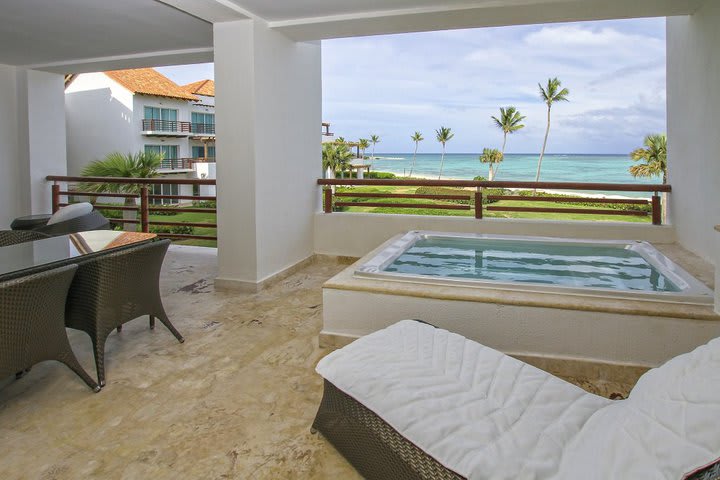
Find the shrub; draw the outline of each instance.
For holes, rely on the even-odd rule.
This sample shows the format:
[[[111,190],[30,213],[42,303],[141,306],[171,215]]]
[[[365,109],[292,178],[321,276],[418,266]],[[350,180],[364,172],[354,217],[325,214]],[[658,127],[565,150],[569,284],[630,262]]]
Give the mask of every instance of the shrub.
[[[594,207],[607,209],[626,210],[638,210],[648,212],[652,210],[651,205],[620,204],[612,203],[582,202],[566,201],[556,202],[560,205],[569,205],[579,207]],[[520,190],[513,193],[520,196],[531,196],[559,198],[574,196],[583,196],[582,192],[575,195],[571,195],[554,193],[540,192],[535,193],[531,190]]]
[[[193,203],[193,207],[202,208],[209,208],[216,209],[217,207],[217,202],[215,201],[194,201]]]
[[[163,225],[151,225],[149,229],[150,233],[163,234],[182,234],[191,235],[195,233],[195,228],[191,226],[185,225],[177,225],[173,226]]]
[[[365,173],[365,178],[372,179],[393,179],[397,178],[395,174],[388,172],[387,172],[372,171],[366,174]]]
[[[420,187],[416,190],[415,194],[449,195],[460,195],[464,194],[468,196],[468,200],[443,200],[452,203],[475,205],[474,193],[475,192],[458,187],[426,187]],[[483,204],[495,203],[497,200],[488,200],[488,195],[505,195],[505,189],[493,189],[485,188],[483,191]]]

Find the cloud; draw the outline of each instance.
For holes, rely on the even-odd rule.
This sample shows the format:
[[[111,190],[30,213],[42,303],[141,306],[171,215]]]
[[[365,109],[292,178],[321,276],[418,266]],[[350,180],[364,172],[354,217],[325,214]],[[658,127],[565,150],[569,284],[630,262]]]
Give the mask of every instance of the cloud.
[[[631,20],[494,28],[323,41],[324,119],[333,123],[333,129],[349,139],[382,130],[384,135],[382,150],[388,152],[408,151],[412,146],[407,137],[415,130],[430,132],[442,124],[452,127],[456,134],[448,149],[457,152],[476,152],[487,146],[498,146],[503,137],[490,120],[500,106],[515,105],[527,116],[526,127],[509,142],[508,149],[515,152],[539,152],[545,128],[546,108],[538,96],[538,84],[556,75],[570,91],[570,101],[552,109],[553,124],[549,149],[555,152],[623,153],[640,142],[649,129],[665,131],[665,56],[664,19]],[[426,142],[426,151],[440,150],[433,142]],[[413,109],[411,105],[422,105],[422,109]]]

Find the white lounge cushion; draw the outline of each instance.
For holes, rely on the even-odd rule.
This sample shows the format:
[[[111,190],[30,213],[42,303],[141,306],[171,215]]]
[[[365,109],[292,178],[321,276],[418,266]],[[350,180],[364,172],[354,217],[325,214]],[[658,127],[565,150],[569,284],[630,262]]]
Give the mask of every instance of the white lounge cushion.
[[[685,474],[720,457],[720,339],[716,339],[691,352],[674,358],[662,366],[649,371],[640,379],[627,400],[613,404],[594,414],[579,434],[566,450],[558,478],[606,479],[610,478],[661,479],[679,480]]]
[[[574,438],[591,415],[612,401],[591,394],[545,372],[456,334],[414,321],[406,320],[362,338],[322,359],[316,368],[319,374],[377,414],[404,436],[449,469],[472,479],[532,479],[549,478],[557,472],[566,444]]]
[[[83,202],[69,205],[61,208],[54,214],[51,217],[47,223],[47,225],[51,225],[73,219],[91,213],[94,207],[88,202]]]

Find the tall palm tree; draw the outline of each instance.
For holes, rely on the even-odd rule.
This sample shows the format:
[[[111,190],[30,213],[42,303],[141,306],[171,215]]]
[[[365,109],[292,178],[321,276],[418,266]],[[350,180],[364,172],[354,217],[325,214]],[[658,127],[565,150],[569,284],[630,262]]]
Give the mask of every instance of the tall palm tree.
[[[375,147],[377,143],[380,143],[380,138],[378,135],[372,134],[370,137],[370,141],[372,144],[372,150],[370,164],[371,166],[374,160],[375,148]]]
[[[370,143],[368,139],[362,138],[360,138],[358,142],[359,148],[361,150],[361,154],[362,158],[361,163],[364,164],[365,154],[365,150],[369,147]]]
[[[499,149],[494,149],[484,148],[482,154],[479,158],[480,162],[489,164],[489,171],[488,180],[493,181],[497,173],[497,169],[504,158],[503,154]]]
[[[646,148],[639,148],[629,153],[633,161],[640,161],[644,162],[630,167],[629,172],[635,177],[643,177],[662,176],[663,184],[667,183],[667,138],[665,134],[653,134],[645,136],[643,144]]]
[[[509,106],[505,108],[500,107],[500,117],[490,116],[495,123],[495,125],[503,131],[503,142],[501,152],[503,159],[508,135],[514,133],[523,128],[525,125],[521,123],[526,117],[522,115],[514,106]],[[499,163],[495,169],[493,177],[496,175],[499,168]]]
[[[81,172],[81,176],[114,177],[139,178],[150,178],[158,176],[157,170],[160,166],[162,161],[162,153],[145,152],[122,154],[118,152],[114,152],[107,155],[104,159],[94,161],[84,167]],[[80,190],[99,193],[123,193],[138,194],[140,190],[140,184],[90,183],[80,183]],[[137,220],[137,211],[125,210],[122,215],[124,220]],[[124,202],[126,206],[136,206],[135,198],[127,197]],[[128,223],[123,225],[123,230],[136,230],[136,224]]]
[[[438,179],[441,179],[444,161],[446,143],[454,137],[454,133],[451,133],[451,128],[441,126],[440,129],[436,130],[436,140],[442,144],[442,153],[440,166],[440,170],[439,174]]]
[[[413,171],[415,167],[417,151],[418,149],[419,142],[424,140],[421,133],[417,131],[411,136],[411,140],[415,143],[415,148],[413,156],[413,159],[411,167],[409,174],[409,177],[412,177]]]
[[[535,181],[538,182],[540,178],[541,166],[546,146],[550,128],[551,108],[554,102],[568,101],[569,90],[566,88],[561,88],[561,82],[557,77],[555,78],[548,79],[547,86],[545,87],[538,83],[541,98],[547,104],[547,125],[543,144],[539,159]]]

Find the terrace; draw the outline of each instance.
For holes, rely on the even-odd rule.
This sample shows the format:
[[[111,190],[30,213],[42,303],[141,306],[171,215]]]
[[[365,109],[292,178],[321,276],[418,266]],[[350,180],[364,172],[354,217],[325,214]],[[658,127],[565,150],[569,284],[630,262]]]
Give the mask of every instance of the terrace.
[[[4,455],[0,463],[2,478],[79,478],[172,478],[181,473],[190,478],[352,478],[357,474],[328,443],[308,430],[320,399],[322,382],[313,369],[318,360],[347,339],[323,336],[323,284],[394,235],[411,229],[562,237],[647,240],[717,292],[718,232],[712,227],[720,223],[720,165],[716,160],[720,140],[713,130],[720,106],[717,26],[720,7],[710,0],[627,2],[623,0],[465,2],[451,9],[443,2],[387,1],[387,10],[368,12],[368,2],[297,2],[293,9],[277,2],[141,0],[103,4],[30,0],[6,7],[7,20],[0,29],[0,139],[5,147],[0,152],[6,174],[0,177],[0,220],[6,226],[17,216],[48,212],[64,203],[67,166],[63,94],[64,74],[147,66],[215,62],[218,175],[217,194],[216,249],[172,245],[164,266],[160,285],[168,315],[187,340],[181,346],[161,327],[151,333],[139,319],[108,339],[107,350],[108,386],[95,396],[67,369],[51,361],[38,365],[20,381],[3,380],[0,395]],[[317,123],[321,122],[321,63],[319,39],[457,28],[668,15],[668,128],[671,190],[663,223],[657,194],[645,210],[627,214],[653,220],[643,223],[526,220],[486,218],[494,210],[466,204],[467,217],[372,214],[333,211],[333,202],[382,203],[388,197],[330,196],[322,191]],[[703,342],[681,332],[676,343],[662,346],[646,364],[547,361],[538,365],[598,394],[626,393],[643,370]],[[86,336],[70,331],[71,345],[85,368],[93,372],[91,348]],[[706,305],[691,322],[718,334],[720,318]],[[152,132],[170,130],[186,135],[216,133],[186,125],[149,126]],[[152,194],[140,193],[141,228],[149,228]],[[22,25],[26,38],[20,42],[12,27]],[[65,42],[46,42],[48,30]],[[621,344],[622,329],[609,338]],[[541,314],[547,305],[529,305]],[[559,335],[554,344],[571,343]],[[149,21],[158,28],[143,28]]]

